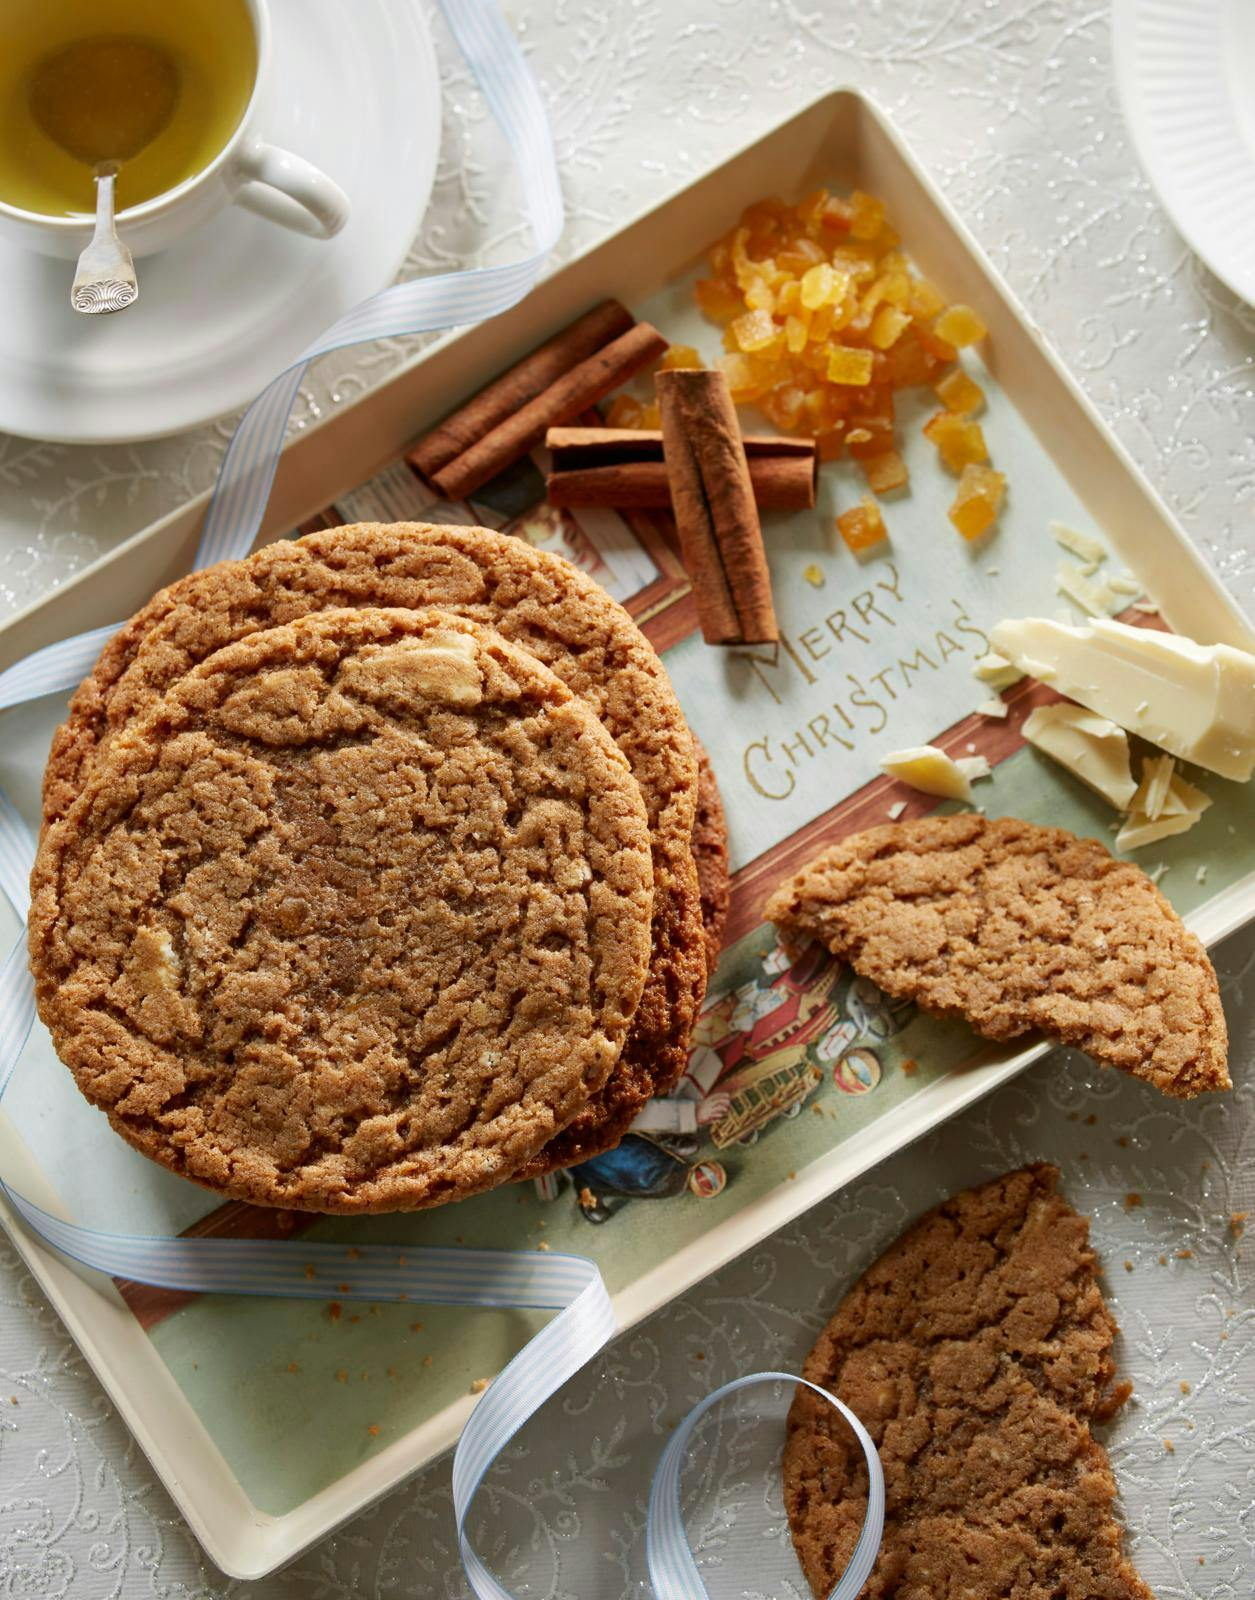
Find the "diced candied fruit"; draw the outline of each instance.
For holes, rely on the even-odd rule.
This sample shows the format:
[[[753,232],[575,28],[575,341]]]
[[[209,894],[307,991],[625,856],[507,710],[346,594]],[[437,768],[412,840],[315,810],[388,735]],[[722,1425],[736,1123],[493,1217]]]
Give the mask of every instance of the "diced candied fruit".
[[[934,385],[934,390],[949,412],[964,415],[977,415],[984,409],[985,399],[983,389],[961,368],[956,368]]]
[[[827,339],[831,331],[835,309],[832,303],[825,303],[816,311],[812,312],[808,332],[808,342],[821,346]]]
[[[886,353],[887,369],[890,380],[895,387],[900,388],[918,386],[930,382],[942,364],[922,348],[917,336],[918,328],[916,324],[912,324]]]
[[[778,331],[770,314],[763,310],[754,310],[745,313],[733,322],[729,331],[741,352],[752,353],[766,349],[777,336]]]
[[[914,331],[924,349],[940,364],[950,364],[957,359],[957,348],[937,333],[935,328],[921,323],[914,323]]]
[[[912,281],[907,307],[912,317],[918,320],[926,320],[935,316],[945,308],[945,300],[940,291],[931,281],[925,278],[915,277]]]
[[[778,317],[799,314],[802,310],[800,292],[800,283],[798,279],[790,279],[776,291],[774,312]]]
[[[757,276],[744,292],[745,305],[755,311],[764,311],[769,314],[774,310],[775,296],[772,288],[765,278]]]
[[[957,475],[968,465],[988,461],[988,453],[982,429],[979,424],[959,414],[944,411],[935,414],[924,426],[923,432],[934,444],[945,467]]]
[[[816,436],[816,445],[818,457],[822,462],[838,458],[842,453],[844,434],[840,425],[820,432]]]
[[[1005,475],[986,466],[974,464],[966,467],[959,482],[954,501],[949,510],[949,520],[966,540],[974,540],[987,530],[996,519],[1004,496],[1006,483]]]
[[[878,349],[886,350],[891,347],[910,324],[911,319],[907,314],[893,305],[885,305],[880,307],[872,321],[869,335],[871,343]]]
[[[851,508],[837,517],[837,526],[847,547],[855,553],[877,544],[888,535],[879,504],[869,495],[864,495],[860,504]]]
[[[885,211],[884,202],[859,190],[855,190],[850,197],[851,214],[850,231],[854,239],[870,241],[877,237],[884,223]]]
[[[699,279],[694,290],[698,306],[706,316],[714,321],[725,322],[741,314],[745,307],[739,291],[720,278]]]
[[[854,386],[865,386],[871,382],[873,370],[873,357],[871,351],[845,346],[830,348],[826,369],[826,375],[829,382]]]
[[[955,304],[938,316],[933,327],[939,337],[956,347],[963,347],[973,344],[986,336],[987,330],[983,322],[971,308],[961,304]]]
[[[891,416],[856,414],[849,417],[846,441],[851,455],[857,460],[870,460],[893,448],[894,438],[894,428]]]
[[[732,400],[739,403],[747,403],[758,399],[770,386],[759,374],[750,357],[738,352],[720,358],[718,365],[727,377]]]
[[[644,405],[639,426],[643,429],[650,430],[657,430],[661,428],[661,419],[659,403],[652,401]]]
[[[806,348],[808,333],[808,323],[796,315],[787,315],[784,326],[786,347],[790,353],[798,354]]]
[[[760,407],[773,425],[787,432],[797,430],[801,424],[806,396],[805,391],[796,385],[786,383],[775,387],[759,401]]]
[[[822,228],[838,235],[845,235],[849,233],[853,218],[853,209],[849,201],[837,196],[831,196],[823,207],[819,219]]]
[[[839,299],[844,286],[842,280],[827,261],[811,266],[801,277],[800,292],[802,307],[815,312],[822,306],[833,304]]]
[[[909,472],[905,463],[896,450],[890,449],[882,453],[862,460],[861,465],[869,487],[878,495],[902,487],[908,482]]]
[[[826,261],[826,255],[822,247],[813,239],[803,235],[790,240],[787,246],[778,251],[776,258],[778,267],[800,276],[815,265]]]
[[[660,363],[662,369],[667,370],[679,368],[702,368],[704,364],[697,350],[692,345],[674,344],[669,346]]]
[[[795,207],[797,218],[808,231],[818,225],[831,198],[828,189],[819,188],[808,195]]]
[[[844,424],[849,405],[850,390],[824,386],[807,392],[804,403],[807,425],[810,431],[819,434],[832,428],[839,423]]]
[[[613,428],[639,428],[644,426],[641,419],[645,406],[631,395],[616,395],[606,410],[605,416],[606,426]]]
[[[882,299],[892,305],[904,308],[909,298],[910,282],[908,275],[904,270],[899,270],[881,273]]]

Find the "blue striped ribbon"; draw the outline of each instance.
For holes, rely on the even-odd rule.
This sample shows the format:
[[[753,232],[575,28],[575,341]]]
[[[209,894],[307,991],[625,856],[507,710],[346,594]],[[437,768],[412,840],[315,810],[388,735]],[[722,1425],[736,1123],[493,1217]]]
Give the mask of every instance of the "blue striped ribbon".
[[[68,1223],[15,1192],[0,1177],[0,1188],[23,1223],[62,1255],[110,1276],[186,1291],[310,1299],[399,1300],[483,1307],[549,1309],[558,1312],[485,1391],[458,1441],[453,1464],[453,1494],[460,1551],[469,1582],[479,1600],[512,1600],[472,1548],[464,1524],[486,1470],[531,1415],[602,1348],[618,1330],[613,1308],[597,1266],[585,1258],[563,1254],[373,1245],[346,1248],[325,1243],[126,1236]],[[446,274],[391,287],[351,310],[273,381],[244,414],[227,450],[196,554],[195,569],[247,554],[260,528],[293,402],[310,361],[348,344],[482,321],[505,310],[528,293],[562,231],[564,215],[553,149],[540,93],[493,0],[441,0],[443,11],[517,163],[536,249],[510,265]],[[753,1382],[805,1380],[774,1373],[735,1380],[709,1396],[680,1425],[660,1460],[651,1494],[646,1553],[651,1582],[659,1600],[708,1600],[684,1531],[678,1488],[684,1454],[698,1420],[719,1400]],[[0,710],[74,687],[86,676],[117,623],[47,646],[0,674]],[[23,936],[0,967],[0,1098],[9,1085],[35,1018],[34,990]],[[865,1454],[871,1488],[859,1546],[829,1600],[854,1600],[873,1564],[883,1527],[884,1485],[874,1445],[855,1417],[834,1397],[816,1388],[849,1421]],[[23,920],[28,912],[33,839],[11,800],[0,789],[0,888]]]

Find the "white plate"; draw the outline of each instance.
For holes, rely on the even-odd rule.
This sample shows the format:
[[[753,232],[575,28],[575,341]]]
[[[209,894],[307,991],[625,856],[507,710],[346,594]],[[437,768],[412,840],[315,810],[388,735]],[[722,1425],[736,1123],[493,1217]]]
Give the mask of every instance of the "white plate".
[[[344,188],[353,204],[349,223],[332,241],[300,237],[237,206],[168,251],[140,262],[141,300],[123,315],[105,318],[76,317],[67,301],[72,264],[43,257],[0,240],[0,273],[11,314],[0,319],[0,431],[72,444],[144,439],[182,431],[244,405],[342,313],[389,282],[402,264],[428,203],[437,161],[441,123],[439,75],[429,30],[416,0],[296,0],[273,0],[274,71],[259,129],[265,137],[314,161]]]
[[[1255,305],[1255,7],[1250,0],[1113,0],[1113,36],[1116,79],[1124,114],[1138,157],[1174,225],[1218,278],[1245,300]]]

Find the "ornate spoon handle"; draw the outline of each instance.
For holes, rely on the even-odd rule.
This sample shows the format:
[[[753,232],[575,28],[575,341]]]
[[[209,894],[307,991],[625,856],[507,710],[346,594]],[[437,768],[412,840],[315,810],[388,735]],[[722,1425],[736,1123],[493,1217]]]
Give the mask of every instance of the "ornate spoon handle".
[[[114,217],[115,168],[101,168],[96,173],[97,203],[93,237],[80,255],[70,297],[74,310],[87,314],[98,314],[123,310],[137,299],[139,291],[131,253],[118,237]]]

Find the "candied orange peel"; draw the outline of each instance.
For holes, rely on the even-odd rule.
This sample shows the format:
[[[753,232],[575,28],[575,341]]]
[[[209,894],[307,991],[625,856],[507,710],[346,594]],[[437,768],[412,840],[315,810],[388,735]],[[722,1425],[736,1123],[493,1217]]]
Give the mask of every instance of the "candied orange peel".
[[[899,488],[907,482],[907,469],[897,449],[894,395],[899,389],[932,385],[946,410],[925,427],[947,469],[962,477],[951,519],[963,534],[987,515],[980,532],[994,520],[1003,494],[989,483],[964,497],[965,474],[989,461],[983,431],[971,418],[984,407],[984,391],[956,364],[958,349],[985,338],[985,325],[969,306],[948,303],[936,284],[917,273],[901,249],[882,200],[858,190],[845,198],[819,188],[792,206],[774,197],[749,206],[734,229],[712,247],[708,275],[695,284],[696,303],[708,318],[724,326],[724,354],[719,360],[737,404],[755,404],[780,431],[813,434],[823,461],[848,453],[859,462],[870,489],[880,494]]]
[[[879,505],[871,495],[864,495],[861,503],[840,514],[836,520],[838,528],[848,548],[856,553],[877,544],[887,536],[887,531]]]

